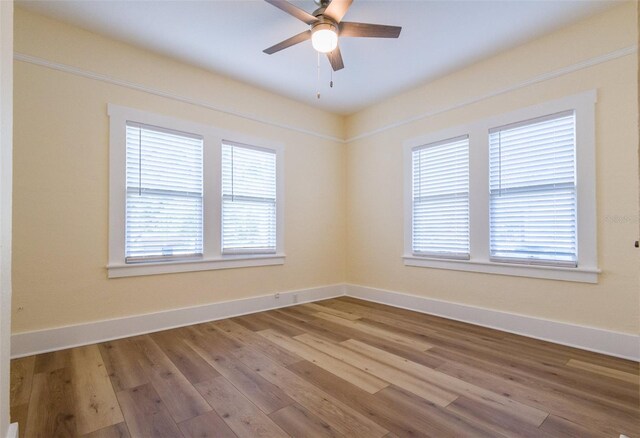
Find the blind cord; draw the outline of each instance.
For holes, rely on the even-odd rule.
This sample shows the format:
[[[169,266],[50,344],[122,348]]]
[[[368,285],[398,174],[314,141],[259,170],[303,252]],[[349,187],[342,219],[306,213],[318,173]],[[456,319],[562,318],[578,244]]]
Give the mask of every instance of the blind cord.
[[[320,54],[321,53],[317,52],[317,99],[320,99],[321,96],[320,91]]]

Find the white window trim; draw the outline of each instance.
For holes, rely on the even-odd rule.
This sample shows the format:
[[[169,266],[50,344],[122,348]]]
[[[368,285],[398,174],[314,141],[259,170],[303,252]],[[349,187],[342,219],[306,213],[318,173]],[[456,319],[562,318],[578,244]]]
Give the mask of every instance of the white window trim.
[[[108,104],[108,113],[110,121],[109,220],[109,257],[107,267],[108,278],[112,278],[197,271],[262,266],[281,265],[285,262],[284,245],[284,146],[278,143],[206,125],[112,104]],[[199,135],[204,139],[203,165],[204,169],[204,249],[202,258],[130,264],[125,263],[126,143],[126,121],[133,121],[146,124]],[[276,152],[276,209],[277,233],[275,254],[236,254],[222,255],[221,250],[221,150],[223,141],[235,142],[273,150]]]
[[[592,283],[598,283],[597,242],[595,135],[595,105],[597,101],[597,90],[590,90],[578,94],[532,106],[467,124],[450,128],[406,141],[404,147],[404,265],[410,266],[478,272],[506,275]],[[490,258],[489,243],[489,129],[571,109],[575,110],[576,120],[576,166],[578,266],[574,268],[493,262]],[[418,256],[412,254],[411,151],[414,147],[462,135],[469,135],[470,143],[469,174],[470,196],[470,260],[457,260]]]

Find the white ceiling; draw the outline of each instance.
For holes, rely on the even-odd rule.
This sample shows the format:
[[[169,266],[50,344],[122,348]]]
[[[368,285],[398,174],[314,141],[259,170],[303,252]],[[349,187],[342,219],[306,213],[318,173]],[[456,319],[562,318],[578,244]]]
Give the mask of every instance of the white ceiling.
[[[336,113],[349,114],[390,96],[421,84],[613,6],[613,1],[535,0],[430,1],[424,0],[355,0],[343,20],[403,26],[400,39],[343,38],[340,42],[345,68],[333,75],[334,89],[329,89],[330,67],[325,57],[321,59],[320,100],[316,99],[317,81],[317,58],[309,40],[273,55],[262,54],[263,49],[308,28],[305,24],[261,0],[157,1],[60,1],[22,1],[16,2],[20,6],[113,38],[133,44]],[[310,13],[317,7],[312,0],[300,0],[291,2]]]

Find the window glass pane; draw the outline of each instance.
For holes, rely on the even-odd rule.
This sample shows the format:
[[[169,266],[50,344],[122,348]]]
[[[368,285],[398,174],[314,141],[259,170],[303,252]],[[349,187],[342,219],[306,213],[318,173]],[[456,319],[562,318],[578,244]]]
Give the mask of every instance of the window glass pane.
[[[203,141],[201,137],[129,122],[126,128],[126,213],[125,254],[127,262],[163,260],[202,255],[203,247]]]
[[[276,151],[228,143],[223,143],[222,151],[222,254],[245,253],[276,253]]]
[[[469,140],[466,136],[415,148],[412,153],[412,250],[414,255],[428,255],[457,258],[469,258]]]
[[[573,110],[503,127],[492,129],[489,134],[490,148],[490,253],[493,260],[559,265],[576,266],[577,258],[575,131],[575,118]]]

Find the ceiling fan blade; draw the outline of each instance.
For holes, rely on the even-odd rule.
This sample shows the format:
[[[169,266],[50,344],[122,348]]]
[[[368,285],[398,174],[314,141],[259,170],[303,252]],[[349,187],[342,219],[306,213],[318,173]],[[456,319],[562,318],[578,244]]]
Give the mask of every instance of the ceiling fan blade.
[[[312,31],[308,30],[303,32],[285,40],[279,43],[262,51],[269,55],[277,52],[294,45],[310,39],[311,37],[311,32]]]
[[[297,7],[283,0],[264,0],[268,3],[276,7],[298,19],[310,25],[317,21],[316,17]]]
[[[331,65],[333,70],[337,71],[344,68],[344,65],[342,57],[339,46],[335,46],[337,47],[331,52],[327,53],[327,56]]]
[[[323,13],[323,14],[328,16],[335,21],[339,23],[346,13],[348,9],[351,5],[353,0],[331,0],[331,1]]]
[[[397,26],[393,26],[353,22],[343,22],[339,24],[339,37],[365,37],[388,38],[398,38],[402,28]]]

